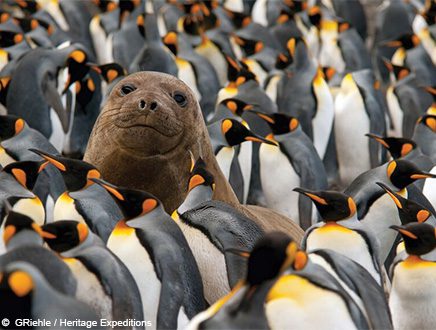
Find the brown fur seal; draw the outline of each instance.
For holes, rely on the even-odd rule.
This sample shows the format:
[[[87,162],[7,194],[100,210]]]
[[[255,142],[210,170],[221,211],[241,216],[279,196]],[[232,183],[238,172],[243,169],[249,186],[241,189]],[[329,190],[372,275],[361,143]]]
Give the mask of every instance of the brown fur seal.
[[[234,206],[256,222],[266,231],[278,230],[283,231],[299,242],[302,238],[303,232],[297,224],[271,210],[255,206],[240,205],[232,189],[222,173],[214,156],[198,102],[189,87],[180,80],[170,75],[154,72],[138,72],[130,75],[119,82],[113,89],[92,131],[84,159],[97,167],[105,179],[117,185],[144,190],[156,195],[162,202],[167,212],[172,213],[184,200],[187,192],[186,185],[189,178],[191,161],[189,151],[196,157],[201,154],[207,165],[210,172],[214,175],[216,187],[213,199],[224,201]]]

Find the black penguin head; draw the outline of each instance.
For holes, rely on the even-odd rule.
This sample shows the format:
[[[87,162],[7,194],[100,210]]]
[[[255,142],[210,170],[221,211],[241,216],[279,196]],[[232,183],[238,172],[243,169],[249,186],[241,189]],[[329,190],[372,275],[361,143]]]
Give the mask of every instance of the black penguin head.
[[[245,27],[249,25],[252,21],[252,20],[251,16],[246,13],[242,12],[242,13],[232,11],[228,9],[224,9],[225,14],[226,12],[227,17],[229,17],[236,29],[240,29]]]
[[[402,47],[407,50],[411,49],[419,45],[420,41],[418,37],[414,34],[404,34],[395,40],[387,41],[383,43],[385,46],[392,47]]]
[[[125,19],[133,12],[136,7],[140,5],[141,1],[142,0],[124,0],[118,2],[119,12],[119,23],[118,27],[120,28]]]
[[[88,57],[84,50],[76,49],[70,53],[66,61],[66,64],[68,68],[68,78],[62,93],[65,93],[71,85],[77,81],[83,80],[88,73],[91,68],[98,73],[101,74],[101,69],[95,64],[88,62]]]
[[[3,168],[3,171],[8,173],[12,175],[20,184],[29,190],[32,190],[35,184],[39,174],[45,167],[49,163],[46,161],[37,162],[35,161],[21,161],[15,162],[10,164]]]
[[[254,142],[265,143],[275,145],[275,143],[269,140],[263,138],[255,134],[245,127],[243,124],[236,120],[232,119],[224,119],[221,123],[221,129],[224,136],[229,146],[235,146],[241,144],[242,142],[249,141]]]
[[[56,167],[60,171],[62,175],[68,191],[75,191],[83,189],[94,183],[90,180],[93,178],[100,178],[100,172],[92,165],[88,163],[83,161],[50,154],[39,150],[33,149],[28,149],[37,154]]]
[[[0,307],[2,311],[2,317],[11,320],[22,318],[32,318],[32,298],[35,285],[34,281],[31,275],[25,271],[18,269],[10,269],[9,264],[3,272],[0,272]]]
[[[140,190],[118,187],[110,183],[103,180],[95,178],[91,180],[98,184],[108,191],[120,208],[126,220],[130,220],[147,214],[149,213],[161,205],[160,201],[156,197],[151,194],[144,191]]]
[[[220,102],[222,104],[234,114],[240,116],[245,112],[243,111],[248,111],[253,109],[253,105],[247,103],[241,100],[234,98],[227,98]]]
[[[318,6],[313,6],[309,9],[308,14],[310,23],[319,29],[321,24],[322,16],[321,8]]]
[[[39,24],[38,20],[34,18],[28,17],[13,17],[13,22],[21,28],[24,33],[27,33],[38,28]]]
[[[330,67],[322,67],[321,69],[325,80],[328,82],[333,78],[336,73],[336,70],[334,68]]]
[[[53,250],[59,253],[64,252],[76,247],[85,241],[89,234],[89,230],[87,225],[83,223],[77,221],[67,220],[63,220],[47,224],[41,227],[42,231],[42,235],[45,241],[49,246]]]
[[[283,2],[286,7],[290,10],[292,14],[295,14],[306,10],[308,6],[307,1],[308,0],[302,0],[298,1],[292,0],[284,0]]]
[[[1,115],[0,118],[0,141],[1,141],[9,139],[18,134],[24,129],[25,125],[26,124],[24,120],[18,117],[11,115]]]
[[[169,31],[162,39],[162,40],[164,44],[174,55],[175,56],[177,56],[178,52],[178,40],[177,33],[174,31]]]
[[[294,131],[298,128],[300,124],[297,118],[286,115],[281,113],[267,114],[259,112],[255,112],[258,116],[267,122],[271,129],[274,135],[286,134]]]
[[[102,12],[109,12],[114,10],[117,8],[117,4],[114,1],[110,0],[92,0],[99,8]]]
[[[292,64],[293,58],[288,55],[284,53],[279,53],[277,56],[277,58],[275,64],[275,68],[281,70],[283,70]]]
[[[381,182],[376,182],[380,187],[384,189],[394,202],[397,207],[399,214],[400,219],[403,225],[410,223],[423,223],[431,216],[431,212],[421,205],[411,200],[404,198],[400,195],[392,190]]]
[[[19,0],[14,2],[25,14],[29,14],[30,15],[35,13],[39,10],[41,9],[41,5],[35,0]]]
[[[26,215],[12,211],[13,210],[8,210],[4,228],[3,239],[6,246],[10,240],[16,235],[20,232],[25,231],[31,231],[36,233],[40,236],[43,236],[42,231],[39,225],[34,222],[31,218]]]
[[[303,269],[307,261],[307,257],[304,252],[298,250],[298,245],[287,235],[281,232],[273,232],[267,234],[258,240],[253,248],[248,260],[247,279],[247,283],[252,286],[260,284],[265,281],[276,278],[281,273],[290,267],[297,269]]]
[[[203,159],[200,157],[195,161],[191,160],[191,171],[189,180],[188,185],[188,191],[190,191],[196,187],[201,185],[211,187],[212,191],[216,190],[215,189],[215,184],[213,175],[207,170],[207,166]]]
[[[20,43],[24,40],[24,36],[23,34],[19,32],[10,31],[2,30],[4,31],[0,31],[0,48],[7,48],[15,45]]]
[[[405,138],[389,137],[384,137],[373,134],[367,134],[365,135],[375,140],[388,150],[393,158],[396,159],[406,156],[408,154],[417,147],[416,143],[413,140]]]
[[[387,175],[390,180],[394,186],[401,190],[405,188],[410,184],[419,179],[436,178],[436,175],[429,173],[423,172],[412,163],[405,160],[400,159],[389,162],[387,169]]]
[[[258,40],[243,38],[239,36],[235,36],[234,38],[236,43],[242,48],[244,52],[247,57],[255,54],[259,52],[264,48],[264,44],[262,41]]]
[[[109,64],[100,65],[99,68],[101,72],[101,74],[103,78],[108,84],[112,83],[115,79],[122,77],[126,75],[126,71],[120,64],[116,63],[107,63]]]
[[[427,127],[435,133],[436,133],[436,115],[427,115],[423,116],[418,119],[418,123]]]
[[[323,220],[326,221],[338,221],[342,220],[347,219],[355,215],[356,211],[356,205],[354,201],[351,197],[344,194],[340,192],[334,191],[312,191],[300,188],[292,189],[310,198],[314,203]]]
[[[436,246],[436,237],[435,228],[429,224],[423,223],[411,223],[406,225],[400,226],[391,226],[390,228],[395,230],[399,232],[404,240],[406,250],[408,254],[413,255],[419,256],[431,252]]]
[[[407,77],[411,72],[410,68],[409,68],[405,66],[396,65],[389,61],[388,59],[384,58],[383,60],[385,65],[389,71],[394,76],[396,81],[399,81]]]

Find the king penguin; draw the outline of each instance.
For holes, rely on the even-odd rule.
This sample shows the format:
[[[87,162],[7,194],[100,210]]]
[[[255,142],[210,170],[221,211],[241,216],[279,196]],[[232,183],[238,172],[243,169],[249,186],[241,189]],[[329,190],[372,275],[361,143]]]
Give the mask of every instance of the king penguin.
[[[309,228],[316,220],[316,214],[309,199],[296,193],[291,190],[300,186],[308,189],[321,190],[327,188],[327,176],[322,162],[312,142],[302,130],[300,123],[296,118],[281,114],[269,115],[258,113],[270,126],[273,133],[267,136],[268,140],[275,141],[276,145],[262,144],[259,151],[261,180],[262,186],[268,207],[287,215],[304,229]]]
[[[192,166],[188,187],[188,193],[184,201],[172,215],[184,234],[196,260],[202,277],[206,301],[213,303],[226,294],[236,285],[237,281],[246,275],[246,259],[231,252],[235,250],[251,251],[256,240],[263,235],[263,231],[252,221],[226,203],[212,200],[215,185],[213,177],[206,169],[206,163],[199,157],[195,163],[192,159]],[[210,263],[213,258],[214,262]]]
[[[165,211],[159,201],[153,196],[143,191],[117,187],[101,180],[93,179],[97,183],[107,190],[118,204],[123,212],[124,218],[119,221],[110,236],[107,245],[110,250],[124,263],[131,273],[139,289],[143,306],[144,318],[152,322],[152,328],[160,329],[164,328],[169,329],[183,328],[189,320],[206,307],[204,298],[202,280],[195,259],[183,234],[177,225]]]
[[[89,230],[86,224],[75,221],[63,220],[47,224],[42,227],[44,239],[51,249],[59,254],[75,275],[78,281],[78,291],[75,297],[88,304],[102,318],[115,321],[121,321],[129,319],[143,320],[142,304],[138,288],[132,276],[124,264],[112,253],[106,248],[101,240]]]
[[[370,78],[371,72],[367,70],[360,71],[346,74],[342,81],[340,90],[335,100],[335,114],[334,129],[340,177],[342,185],[346,186],[361,173],[379,165],[381,161],[381,154],[380,147],[376,141],[368,141],[365,136],[366,132],[380,135],[384,135],[386,127],[385,122],[384,112],[377,100],[373,86],[375,82]],[[356,157],[355,151],[358,150],[359,157]]]
[[[383,279],[381,263],[379,257],[379,243],[374,233],[357,219],[357,210],[356,205],[351,197],[339,192],[331,191],[311,191],[299,188],[294,189],[294,190],[310,198],[314,203],[321,216],[322,220],[308,229],[302,242],[302,246],[308,253],[318,249],[329,249],[342,254],[357,262],[369,272],[379,285],[383,286],[384,279]]]
[[[395,260],[391,269],[392,281],[392,289],[389,298],[389,304],[392,315],[393,324],[395,329],[408,329],[415,327],[422,329],[431,329],[434,325],[436,321],[435,297],[436,288],[433,278],[436,268],[436,259],[435,255],[436,239],[435,228],[428,224],[420,223],[418,224],[410,224],[403,226],[393,226],[392,229],[399,232],[404,240],[406,251],[399,255]]]

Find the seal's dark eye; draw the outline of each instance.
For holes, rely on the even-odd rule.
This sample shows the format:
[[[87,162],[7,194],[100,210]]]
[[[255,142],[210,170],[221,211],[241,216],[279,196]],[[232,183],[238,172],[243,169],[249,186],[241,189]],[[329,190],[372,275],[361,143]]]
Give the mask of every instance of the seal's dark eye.
[[[173,97],[176,102],[177,102],[179,106],[183,107],[187,105],[187,101],[186,97],[183,93],[179,92],[176,92]]]
[[[130,85],[123,85],[121,88],[121,95],[123,96],[128,94],[132,92],[137,89],[134,86]]]

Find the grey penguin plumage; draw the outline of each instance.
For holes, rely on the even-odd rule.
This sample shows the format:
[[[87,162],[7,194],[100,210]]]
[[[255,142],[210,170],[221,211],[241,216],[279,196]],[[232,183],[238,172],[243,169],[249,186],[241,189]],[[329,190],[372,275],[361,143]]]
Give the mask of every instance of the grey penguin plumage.
[[[252,221],[226,203],[212,200],[214,185],[213,176],[206,170],[204,161],[200,158],[192,164],[191,175],[188,186],[188,194],[184,201],[172,215],[184,234],[198,264],[205,290],[205,298],[209,303],[213,303],[226,294],[236,285],[237,281],[245,276],[246,272],[245,258],[233,252],[237,250],[250,251],[255,241],[263,235],[263,231]],[[213,265],[210,262],[211,258],[215,259]]]

